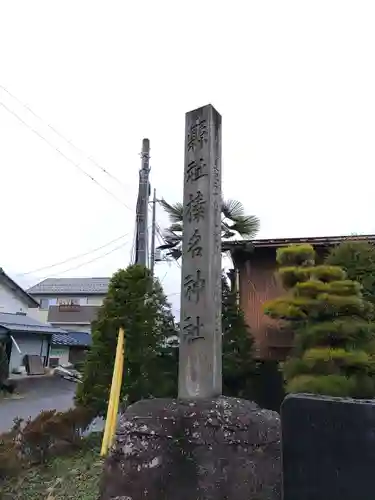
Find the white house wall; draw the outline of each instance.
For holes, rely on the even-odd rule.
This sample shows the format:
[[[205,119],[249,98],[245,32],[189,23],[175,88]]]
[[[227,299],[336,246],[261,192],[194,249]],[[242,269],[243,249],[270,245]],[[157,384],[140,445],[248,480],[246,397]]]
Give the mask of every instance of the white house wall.
[[[59,364],[63,365],[69,363],[69,356],[70,348],[66,346],[53,345],[51,348],[50,355],[50,359],[53,358],[58,358],[59,360]]]
[[[92,306],[101,306],[103,303],[105,296],[88,296],[88,300],[87,305]]]
[[[16,312],[28,313],[28,307],[26,303],[22,300],[11,290],[7,287],[0,283],[0,312],[5,313],[18,313]]]
[[[27,315],[33,318],[42,323],[47,323],[48,314],[48,310],[42,310],[38,308],[30,308]]]
[[[12,334],[19,347],[21,351],[21,355],[18,351],[16,347],[12,341],[12,348],[9,368],[11,373],[13,369],[16,369],[23,365],[24,355],[35,355],[42,356],[46,357],[48,353],[48,346],[50,339],[40,335],[32,334],[27,335],[23,334]]]

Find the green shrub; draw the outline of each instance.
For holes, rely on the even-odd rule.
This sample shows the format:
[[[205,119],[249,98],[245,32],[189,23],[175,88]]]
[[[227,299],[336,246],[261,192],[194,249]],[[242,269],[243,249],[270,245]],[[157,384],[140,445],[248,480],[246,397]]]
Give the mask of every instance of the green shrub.
[[[76,407],[65,412],[56,413],[52,420],[54,426],[53,431],[56,440],[61,440],[73,445],[81,444],[82,436],[89,426],[94,418],[93,414],[89,409],[81,407]]]
[[[297,245],[290,245],[290,246],[277,249],[276,259],[278,264],[282,266],[287,266],[291,264],[294,266],[303,266],[307,267],[314,263],[315,255],[314,249],[311,245],[307,244],[299,244]]]
[[[356,281],[361,284],[364,298],[369,301],[375,304],[375,244],[364,241],[352,241],[348,240],[341,243],[332,249],[326,259],[326,263],[330,265],[334,265],[342,267],[346,272],[348,279]]]
[[[50,410],[46,411],[42,411],[34,420],[29,419],[24,427],[21,431],[18,440],[18,445],[22,455],[33,463],[44,463],[47,457],[47,454],[54,442],[53,425],[52,420],[56,413],[56,410]]]
[[[287,322],[294,333],[294,347],[292,355],[284,364],[283,369],[288,392],[309,392],[335,396],[370,397],[375,396],[375,325],[371,320],[374,307],[363,297],[360,284],[347,278],[344,269],[334,265],[324,265],[314,266],[314,254],[312,246],[296,245],[278,250],[277,259],[282,266],[279,271],[284,285],[288,290],[288,294],[264,304],[264,312],[272,318]]]
[[[35,419],[24,422],[23,419],[15,419],[12,431],[0,435],[0,479],[13,476],[18,474],[30,465],[44,463],[51,458],[71,451],[77,448],[87,447],[91,441],[83,435],[92,421],[92,413],[85,408],[77,407],[66,412],[56,412],[56,410],[42,411]],[[99,439],[95,435],[95,442]]]
[[[307,393],[328,395],[336,397],[346,397],[351,395],[354,391],[355,380],[349,378],[343,375],[322,375],[318,376],[314,375],[300,375],[288,381],[286,388],[288,393]]]
[[[0,434],[0,480],[17,475],[22,469],[23,463],[18,451],[16,444],[17,432],[14,428],[11,432]]]
[[[93,420],[93,413],[89,410],[81,407],[77,407],[64,412],[57,412],[54,410],[43,411],[33,420],[29,419],[24,426],[20,425],[17,438],[17,446],[21,454],[24,458],[32,463],[43,463],[48,459],[50,455],[71,449],[81,445],[83,434]]]
[[[329,283],[335,281],[345,280],[346,274],[344,270],[338,266],[319,265],[311,268],[311,275],[312,279],[319,280],[325,283]]]
[[[278,273],[285,288],[288,289],[294,287],[297,283],[302,282],[308,281],[310,278],[310,268],[294,267],[289,266],[280,268]]]
[[[315,346],[347,347],[348,349],[361,348],[368,348],[375,353],[375,349],[370,348],[371,343],[374,338],[375,329],[375,325],[365,320],[362,320],[355,318],[339,318],[331,320],[322,321],[315,324],[310,323],[300,328],[296,337],[296,343],[297,351],[300,352]]]

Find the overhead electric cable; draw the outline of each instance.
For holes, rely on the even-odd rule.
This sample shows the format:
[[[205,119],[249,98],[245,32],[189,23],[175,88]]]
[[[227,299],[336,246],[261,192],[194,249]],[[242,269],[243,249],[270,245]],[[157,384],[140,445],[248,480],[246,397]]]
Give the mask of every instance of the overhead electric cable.
[[[129,234],[124,234],[119,237],[112,240],[101,246],[86,252],[79,254],[76,255],[59,262],[39,268],[23,273],[18,274],[15,276],[24,276],[48,269],[54,268],[69,262],[96,252],[114,243],[127,236]]]
[[[67,269],[61,272],[47,276],[46,276],[42,279],[46,279],[51,277],[60,276],[61,274],[65,274],[65,273],[79,268],[85,266],[89,264],[105,257],[111,254],[127,245],[128,241],[118,246],[103,254],[96,257],[95,258],[88,261],[82,263],[78,265]]]
[[[45,120],[33,110],[30,106],[23,102],[12,93],[4,86],[0,84],[0,88],[2,89],[10,96],[39,120],[44,123],[57,135],[66,142],[77,151],[85,156],[87,160],[88,160],[101,170],[107,175],[114,180],[120,185],[125,188],[128,188],[119,179],[107,170],[92,157],[80,148],[75,145],[71,140],[67,138],[53,126]]]
[[[81,164],[76,162],[69,157],[47,139],[43,135],[30,125],[17,114],[6,105],[0,101],[0,105],[7,111],[15,117],[24,125],[28,128],[57,152],[69,162],[75,166],[79,170],[102,189],[105,191],[117,201],[131,211],[130,207],[128,206],[121,200],[104,186],[100,183],[90,174],[84,170],[81,166]]]

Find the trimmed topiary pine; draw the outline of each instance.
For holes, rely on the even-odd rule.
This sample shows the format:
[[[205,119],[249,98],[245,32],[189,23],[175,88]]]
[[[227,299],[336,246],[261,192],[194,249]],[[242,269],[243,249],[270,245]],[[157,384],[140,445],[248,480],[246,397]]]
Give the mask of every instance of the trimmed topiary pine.
[[[311,245],[294,245],[277,250],[277,261],[279,265],[279,275],[287,292],[285,296],[268,302],[264,306],[264,313],[273,318],[288,322],[295,334],[295,342],[291,357],[284,364],[284,374],[287,392],[296,393],[304,392],[343,397],[368,398],[375,396],[375,326],[370,320],[372,313],[372,306],[362,295],[360,283],[346,279],[346,273],[341,267],[329,265],[315,265],[315,251]]]

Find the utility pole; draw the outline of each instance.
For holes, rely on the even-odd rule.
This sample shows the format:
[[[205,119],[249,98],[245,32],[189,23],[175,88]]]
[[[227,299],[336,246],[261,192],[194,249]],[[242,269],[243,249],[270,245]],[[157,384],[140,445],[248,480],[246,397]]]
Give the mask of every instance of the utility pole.
[[[141,164],[141,168],[139,174],[139,191],[138,193],[136,221],[137,226],[136,247],[136,255],[135,262],[140,265],[147,266],[148,262],[148,209],[150,189],[149,182],[149,175],[150,169],[149,165],[150,151],[150,140],[145,138],[142,143]]]
[[[152,223],[151,244],[151,263],[150,267],[151,271],[151,275],[154,276],[155,258],[155,247],[156,225],[156,190],[155,188],[153,192],[152,211]]]

